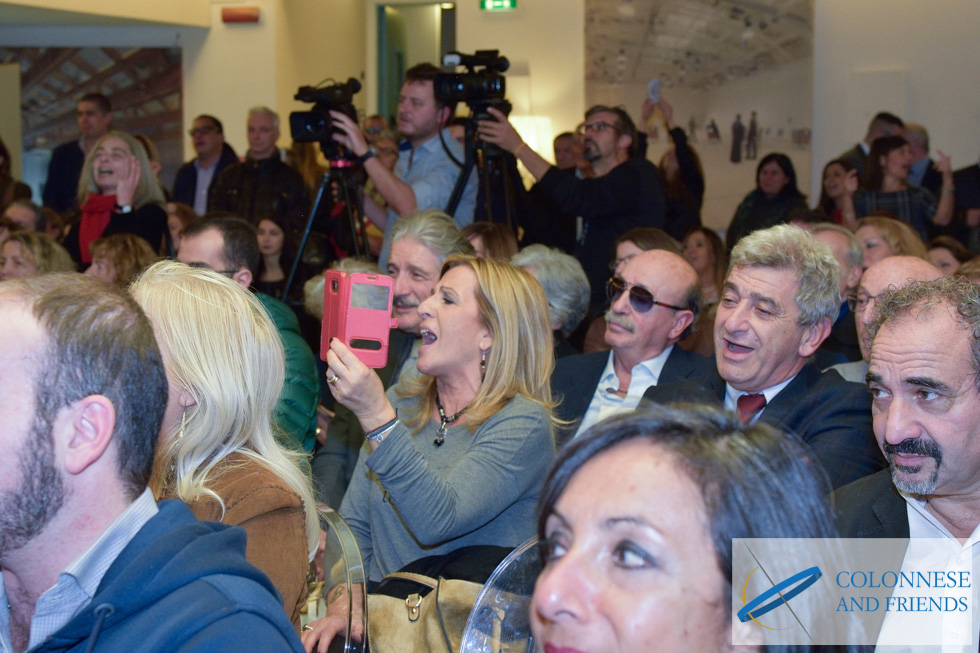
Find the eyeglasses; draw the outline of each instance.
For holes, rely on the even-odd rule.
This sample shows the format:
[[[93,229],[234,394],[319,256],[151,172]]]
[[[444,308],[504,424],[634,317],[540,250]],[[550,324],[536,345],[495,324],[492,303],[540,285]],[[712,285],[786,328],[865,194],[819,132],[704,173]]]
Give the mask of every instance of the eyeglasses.
[[[616,130],[617,129],[616,125],[602,122],[595,122],[591,123],[584,123],[579,126],[577,131],[581,134],[592,132],[602,132],[608,129]]]
[[[870,296],[863,293],[859,293],[848,297],[848,303],[849,309],[853,312],[862,312],[881,297],[885,293],[882,293],[877,296]]]
[[[613,277],[607,283],[606,289],[608,298],[610,302],[614,302],[620,298],[625,291],[629,290],[629,298],[632,308],[640,313],[645,313],[651,310],[654,305],[660,306],[674,310],[690,310],[686,308],[672,305],[655,300],[654,296],[648,290],[634,285],[630,286],[625,280],[619,277]]]
[[[203,126],[201,127],[193,128],[189,130],[188,134],[192,137],[196,136],[198,134],[208,134],[216,132],[218,130],[213,126]]]

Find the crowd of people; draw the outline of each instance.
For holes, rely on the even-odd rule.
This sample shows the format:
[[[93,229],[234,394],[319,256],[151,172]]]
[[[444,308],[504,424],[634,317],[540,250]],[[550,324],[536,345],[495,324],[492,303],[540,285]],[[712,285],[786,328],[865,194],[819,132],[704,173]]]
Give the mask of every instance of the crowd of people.
[[[495,221],[476,173],[458,186],[462,196],[453,214],[445,212],[466,146],[451,135],[452,107],[434,96],[435,65],[421,64],[407,71],[394,122],[330,113],[343,161],[321,161],[307,144],[280,151],[279,116],[263,106],[248,112],[248,152],[239,159],[214,115],[197,116],[189,132],[196,156],[181,167],[171,190],[161,187],[151,141],[113,129],[110,99],[93,93],[78,100],[80,138],[55,149],[40,207],[9,174],[9,153],[0,142],[0,314],[8,331],[0,343],[0,412],[7,435],[0,502],[0,650],[326,650],[347,631],[356,602],[327,574],[326,617],[302,626],[311,562],[323,553],[319,508],[336,509],[357,537],[369,589],[421,560],[497,559],[537,534],[544,562],[530,605],[531,631],[543,650],[728,650],[732,635],[732,537],[927,537],[955,540],[971,560],[980,556],[980,308],[980,265],[971,236],[980,222],[975,171],[930,159],[927,130],[885,112],[874,117],[864,141],[824,166],[820,199],[811,210],[787,155],[771,151],[758,161],[756,179],[723,236],[700,223],[707,178],[668,101],[644,102],[639,128],[623,107],[592,106],[577,129],[554,139],[555,166],[528,145],[504,114],[491,107],[471,132],[526,168],[536,184],[517,190],[513,223]],[[327,268],[390,275],[393,319],[384,368],[372,369],[338,338],[320,345]],[[309,216],[324,172],[337,165],[358,169],[358,199],[333,189],[322,216]],[[661,120],[672,141],[657,166],[646,159],[646,142]]]

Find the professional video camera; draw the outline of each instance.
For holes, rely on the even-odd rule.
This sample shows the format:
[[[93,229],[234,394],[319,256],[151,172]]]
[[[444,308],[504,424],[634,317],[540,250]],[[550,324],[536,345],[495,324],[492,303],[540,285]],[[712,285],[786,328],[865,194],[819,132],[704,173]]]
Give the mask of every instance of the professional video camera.
[[[505,57],[499,56],[499,50],[481,50],[472,55],[467,55],[457,52],[449,52],[443,56],[443,66],[465,66],[467,73],[441,73],[436,76],[434,82],[435,98],[444,103],[465,102],[470,108],[476,120],[493,119],[486,111],[488,107],[493,107],[508,115],[512,106],[505,98],[505,80],[501,73],[505,72],[509,66],[509,62]]]
[[[333,125],[329,111],[333,110],[344,113],[357,123],[357,113],[352,103],[354,94],[360,91],[362,85],[355,79],[350,77],[346,83],[338,83],[323,87],[304,86],[299,88],[294,98],[300,101],[314,104],[313,111],[299,111],[290,113],[290,127],[293,140],[299,142],[318,142],[326,158],[331,161],[352,158],[351,153],[342,154],[339,145],[331,136],[338,131]]]

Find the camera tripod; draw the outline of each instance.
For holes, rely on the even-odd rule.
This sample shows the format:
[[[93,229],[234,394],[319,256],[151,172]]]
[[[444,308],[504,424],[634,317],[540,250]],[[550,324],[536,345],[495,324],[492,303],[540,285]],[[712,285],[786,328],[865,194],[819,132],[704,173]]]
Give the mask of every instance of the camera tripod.
[[[359,258],[368,256],[369,250],[363,214],[363,208],[360,190],[359,170],[355,162],[347,158],[337,156],[329,160],[329,170],[323,176],[301,238],[295,259],[290,270],[280,299],[285,302],[294,280],[308,243],[313,225],[322,214],[320,222],[325,223],[332,218],[336,207],[342,205],[353,248],[351,254]],[[324,149],[325,154],[331,150]],[[330,231],[324,228],[323,233]],[[335,150],[336,144],[331,143]]]
[[[461,199],[465,186],[474,167],[478,169],[479,181],[477,203],[474,221],[482,221],[499,222],[507,225],[516,234],[517,197],[515,184],[520,183],[515,158],[495,145],[484,142],[476,137],[476,119],[493,119],[490,115],[484,112],[481,116],[476,114],[466,121],[465,130],[464,163],[455,184],[445,213],[453,216]]]

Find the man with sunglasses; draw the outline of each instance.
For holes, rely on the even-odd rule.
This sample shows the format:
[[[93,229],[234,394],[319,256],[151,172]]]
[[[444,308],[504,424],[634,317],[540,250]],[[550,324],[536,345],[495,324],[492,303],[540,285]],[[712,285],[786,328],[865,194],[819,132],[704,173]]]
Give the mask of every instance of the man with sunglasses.
[[[635,255],[623,267],[620,274],[609,280],[605,287],[611,305],[606,314],[605,341],[612,350],[560,358],[552,378],[553,393],[563,399],[556,411],[558,417],[571,423],[556,435],[559,446],[607,416],[635,408],[647,387],[661,383],[672,383],[708,374],[713,367],[708,359],[675,346],[696,320],[700,309],[701,297],[697,273],[687,261],[677,254],[663,250],[649,250]]]
[[[513,154],[539,182],[539,186],[556,201],[561,211],[582,217],[582,232],[576,247],[576,256],[581,262],[592,287],[591,304],[593,311],[601,310],[605,301],[603,289],[608,276],[607,263],[616,237],[636,227],[665,227],[665,190],[656,166],[637,154],[638,148],[637,130],[628,113],[622,108],[597,105],[589,109],[579,130],[584,136],[584,157],[591,163],[595,177],[586,179],[564,174],[528,146],[502,113],[493,108],[487,109],[495,120],[482,120],[477,124],[480,138]]]
[[[871,398],[865,386],[845,381],[836,371],[822,372],[809,360],[830,332],[831,326],[839,311],[839,266],[828,246],[803,230],[791,225],[780,225],[744,236],[732,251],[731,266],[722,291],[714,327],[716,369],[696,380],[650,387],[643,398],[659,403],[686,402],[722,403],[727,410],[735,411],[746,424],[762,420],[805,440],[828,475],[833,489],[882,469],[886,465],[873,436],[871,421]]]
[[[189,131],[197,157],[180,166],[176,175],[172,193],[172,201],[190,205],[199,216],[207,212],[208,194],[213,183],[224,169],[238,161],[237,155],[231,146],[225,142],[222,122],[215,117],[205,113],[195,118]]]

